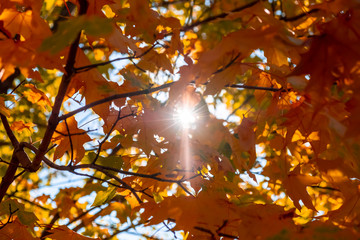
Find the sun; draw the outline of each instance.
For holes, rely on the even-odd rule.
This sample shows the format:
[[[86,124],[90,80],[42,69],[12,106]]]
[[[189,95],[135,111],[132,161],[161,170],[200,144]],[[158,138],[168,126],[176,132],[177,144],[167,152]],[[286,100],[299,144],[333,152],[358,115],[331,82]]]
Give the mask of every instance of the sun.
[[[179,107],[181,108],[177,108],[175,111],[174,117],[178,124],[182,126],[182,128],[188,129],[194,127],[195,124],[197,119],[197,116],[193,109],[186,107]]]

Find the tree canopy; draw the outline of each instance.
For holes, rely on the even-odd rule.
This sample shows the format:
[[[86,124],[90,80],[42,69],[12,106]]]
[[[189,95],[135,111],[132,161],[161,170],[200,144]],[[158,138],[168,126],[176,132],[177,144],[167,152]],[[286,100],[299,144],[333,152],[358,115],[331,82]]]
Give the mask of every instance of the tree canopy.
[[[360,2],[356,0],[72,0],[6,0],[0,2],[0,174],[2,178],[0,188],[0,239],[61,239],[74,240],[97,239],[124,239],[124,234],[138,234],[138,239],[360,239],[360,65]],[[62,187],[61,182],[78,179],[76,183]]]

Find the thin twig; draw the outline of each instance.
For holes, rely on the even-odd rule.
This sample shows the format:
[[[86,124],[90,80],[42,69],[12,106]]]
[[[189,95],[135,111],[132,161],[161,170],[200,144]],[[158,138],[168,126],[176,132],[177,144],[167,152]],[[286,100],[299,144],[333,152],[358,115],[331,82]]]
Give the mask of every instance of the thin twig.
[[[22,80],[10,93],[11,94],[15,92],[22,84],[26,82],[26,80]]]
[[[307,16],[310,14],[315,13],[321,10],[319,9],[311,9],[310,11],[302,13],[302,14],[297,15],[290,17],[280,17],[280,20],[288,22],[295,21]]]
[[[41,204],[38,204],[34,201],[32,201],[22,197],[14,195],[14,193],[10,194],[6,194],[7,197],[15,198],[20,200],[21,201],[28,203],[43,210],[48,211],[53,211],[50,209],[45,207],[40,205]]]
[[[72,116],[78,113],[86,110],[98,105],[115,100],[124,98],[136,96],[149,94],[158,91],[169,87],[175,83],[176,82],[170,82],[156,87],[127,93],[117,94],[98,100],[88,104],[75,110],[63,115],[59,117],[59,121],[63,120]]]
[[[103,140],[99,143],[98,150],[96,155],[92,162],[94,164],[95,164],[97,160],[100,155],[101,150],[102,146],[107,140],[117,124],[122,118],[120,117],[121,113],[121,108],[118,112],[118,114],[117,118],[112,125],[109,131],[105,136]],[[130,115],[123,116],[123,118],[128,117],[126,116],[131,116],[134,114],[128,114]]]
[[[7,222],[1,226],[0,225],[0,230],[6,226],[7,224],[12,223],[12,218],[13,214],[15,214],[19,209],[17,208],[16,210],[12,211],[10,202],[9,204],[9,216]]]
[[[77,221],[78,220],[79,220],[87,214],[93,210],[97,208],[100,208],[100,206],[96,206],[94,207],[93,207],[87,210],[80,214],[76,217],[67,223],[66,226],[68,226],[73,223]]]
[[[60,217],[59,211],[58,213],[57,211],[51,220],[50,223],[46,225],[46,226],[42,232],[40,238],[41,240],[45,238],[47,235],[52,234],[49,231],[55,223]]]
[[[251,2],[240,7],[234,9],[229,12],[218,14],[207,18],[199,21],[197,21],[190,25],[185,26],[181,28],[181,31],[187,31],[192,29],[196,27],[197,26],[213,21],[218,19],[227,17],[230,13],[233,13],[242,11],[253,6],[259,2],[261,1],[257,0],[253,2]]]
[[[75,73],[79,73],[83,72],[88,71],[99,66],[103,66],[109,64],[113,62],[124,60],[131,60],[140,58],[144,56],[150,52],[156,46],[160,44],[157,42],[156,41],[153,45],[144,52],[138,56],[134,55],[134,56],[125,57],[115,58],[115,59],[103,62],[97,63],[92,64],[76,68],[75,69]],[[142,71],[144,71],[143,69]]]
[[[72,165],[74,160],[73,147],[73,145],[70,131],[67,121],[67,119],[64,120],[65,124],[68,134],[70,146],[71,152],[71,159],[69,165]]]
[[[77,133],[65,134],[57,130],[55,130],[55,132],[63,136],[67,136],[65,137],[71,136],[84,135],[90,132],[97,131],[97,129],[91,129],[93,130],[89,130],[82,132]]]

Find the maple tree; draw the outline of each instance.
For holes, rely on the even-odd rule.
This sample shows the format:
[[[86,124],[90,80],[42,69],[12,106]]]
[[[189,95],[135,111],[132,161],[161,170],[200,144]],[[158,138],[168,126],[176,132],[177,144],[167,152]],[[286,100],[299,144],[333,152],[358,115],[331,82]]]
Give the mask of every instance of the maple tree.
[[[165,237],[187,239],[356,239],[360,237],[360,129],[360,3],[356,0],[69,0],[8,0],[0,2],[0,104],[1,130],[0,149],[0,239],[120,239],[123,233],[139,233],[141,238],[155,239]],[[56,187],[56,182],[73,176],[81,177],[81,183],[70,187]],[[35,194],[49,185],[52,190]]]

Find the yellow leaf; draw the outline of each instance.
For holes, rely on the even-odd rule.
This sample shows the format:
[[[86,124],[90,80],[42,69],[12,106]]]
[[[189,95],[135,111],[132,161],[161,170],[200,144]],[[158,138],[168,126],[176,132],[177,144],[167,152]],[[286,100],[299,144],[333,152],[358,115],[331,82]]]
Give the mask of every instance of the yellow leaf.
[[[0,113],[6,116],[6,117],[10,117],[10,113],[9,109],[6,108],[5,103],[5,98],[4,98],[0,96]]]
[[[25,84],[24,86],[29,88],[29,91],[27,91],[23,92],[23,95],[31,102],[37,104],[43,108],[44,110],[45,108],[50,106],[51,108],[51,103],[47,96],[46,97],[45,93],[35,87],[34,85],[30,84]]]
[[[28,131],[29,129],[30,133],[33,133],[34,131],[33,127],[36,126],[35,124],[31,123],[24,123],[21,119],[20,121],[16,121],[12,123],[11,128],[14,131],[20,132],[20,133],[27,129]]]

